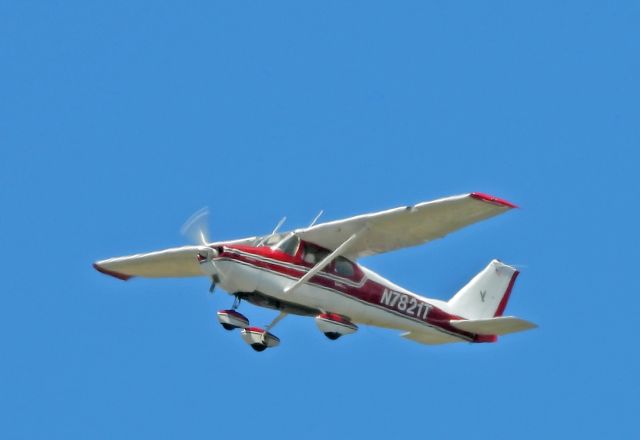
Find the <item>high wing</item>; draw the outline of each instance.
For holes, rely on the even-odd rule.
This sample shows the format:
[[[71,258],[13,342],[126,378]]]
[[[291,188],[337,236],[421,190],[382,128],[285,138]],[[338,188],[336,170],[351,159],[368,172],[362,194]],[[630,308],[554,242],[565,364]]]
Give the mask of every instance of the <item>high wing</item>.
[[[354,260],[358,258],[425,243],[471,224],[494,216],[516,207],[507,201],[480,193],[470,193],[388,210],[325,223],[293,231],[302,239],[334,251],[348,243],[341,255]],[[154,252],[113,258],[96,262],[93,266],[99,271],[124,280],[137,276],[146,277],[186,277],[203,275],[197,259],[201,246],[187,246]],[[218,244],[254,244],[261,241],[260,237],[250,237],[244,239],[207,244],[209,247]]]
[[[421,244],[443,237],[449,233],[469,225],[505,212],[517,206],[504,200],[481,193],[470,193],[388,210],[325,223],[294,231],[301,239],[329,249],[334,250],[356,233],[358,237],[343,254],[347,258],[354,259]]]
[[[183,246],[159,251],[112,258],[94,263],[94,268],[103,273],[123,280],[127,280],[134,277],[161,278],[168,277],[190,277],[203,275],[198,259],[199,253],[203,250],[204,246]],[[256,241],[258,237],[251,237],[242,239],[230,241],[211,243],[207,246],[215,246],[225,244],[250,244]]]

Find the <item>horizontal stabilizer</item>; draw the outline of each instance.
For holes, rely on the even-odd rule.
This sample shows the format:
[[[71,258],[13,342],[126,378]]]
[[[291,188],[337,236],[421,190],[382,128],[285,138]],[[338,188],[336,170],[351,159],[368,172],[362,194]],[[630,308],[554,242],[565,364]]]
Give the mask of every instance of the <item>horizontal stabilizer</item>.
[[[407,332],[400,335],[404,338],[423,344],[430,345],[437,345],[456,342],[463,342],[466,340],[444,333],[437,332],[439,333],[432,332],[428,333],[412,332]]]
[[[532,329],[537,327],[537,325],[531,322],[512,316],[508,316],[506,317],[498,317],[485,319],[471,320],[454,320],[448,321],[451,325],[461,330],[481,335],[502,335]]]

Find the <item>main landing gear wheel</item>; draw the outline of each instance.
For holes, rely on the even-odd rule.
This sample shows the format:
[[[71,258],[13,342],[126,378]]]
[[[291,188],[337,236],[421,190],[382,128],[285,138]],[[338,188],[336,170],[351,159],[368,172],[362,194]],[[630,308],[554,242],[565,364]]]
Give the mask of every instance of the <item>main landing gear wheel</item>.
[[[315,319],[317,326],[329,340],[336,340],[344,335],[351,334],[357,331],[358,327],[347,318],[341,315],[333,313],[320,313]]]
[[[263,344],[257,343],[255,343],[250,345],[252,349],[256,351],[257,352],[261,352],[265,350],[266,350],[267,346]]]

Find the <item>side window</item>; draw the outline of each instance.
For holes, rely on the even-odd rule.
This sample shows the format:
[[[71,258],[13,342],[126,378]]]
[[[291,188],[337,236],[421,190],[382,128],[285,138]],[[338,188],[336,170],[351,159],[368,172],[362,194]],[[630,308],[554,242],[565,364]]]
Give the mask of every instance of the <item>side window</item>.
[[[342,257],[338,257],[335,261],[335,272],[339,275],[345,277],[351,277],[354,275],[355,271],[353,264],[348,260]]]
[[[315,245],[309,243],[305,243],[304,249],[302,257],[305,262],[314,265],[318,263],[323,260],[327,256],[328,256],[330,252]]]
[[[315,252],[313,251],[317,250],[317,247],[311,244],[307,243],[305,243],[302,257],[305,262],[313,265],[317,263],[316,256]]]

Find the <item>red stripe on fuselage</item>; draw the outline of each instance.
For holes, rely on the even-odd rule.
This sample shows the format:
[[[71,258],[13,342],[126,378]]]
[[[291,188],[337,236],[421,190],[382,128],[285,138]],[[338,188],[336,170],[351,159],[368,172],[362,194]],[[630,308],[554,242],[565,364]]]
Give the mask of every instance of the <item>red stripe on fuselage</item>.
[[[356,284],[352,279],[342,279],[338,281],[330,278],[330,274],[323,270],[317,275],[311,278],[308,282],[317,286],[329,289],[352,298],[411,320],[424,323],[430,327],[435,327],[448,333],[476,342],[492,342],[486,337],[462,331],[450,325],[448,321],[464,319],[458,316],[450,314],[423,300],[419,296],[398,292],[398,293],[428,304],[430,309],[426,318],[408,314],[381,301],[385,290],[392,289],[369,279],[362,280],[355,286],[349,284]],[[228,246],[219,258],[226,258],[263,269],[269,270],[294,279],[299,279],[309,270],[300,264],[298,260],[286,254],[264,247],[254,248],[253,246]],[[361,270],[357,270],[365,277]]]

